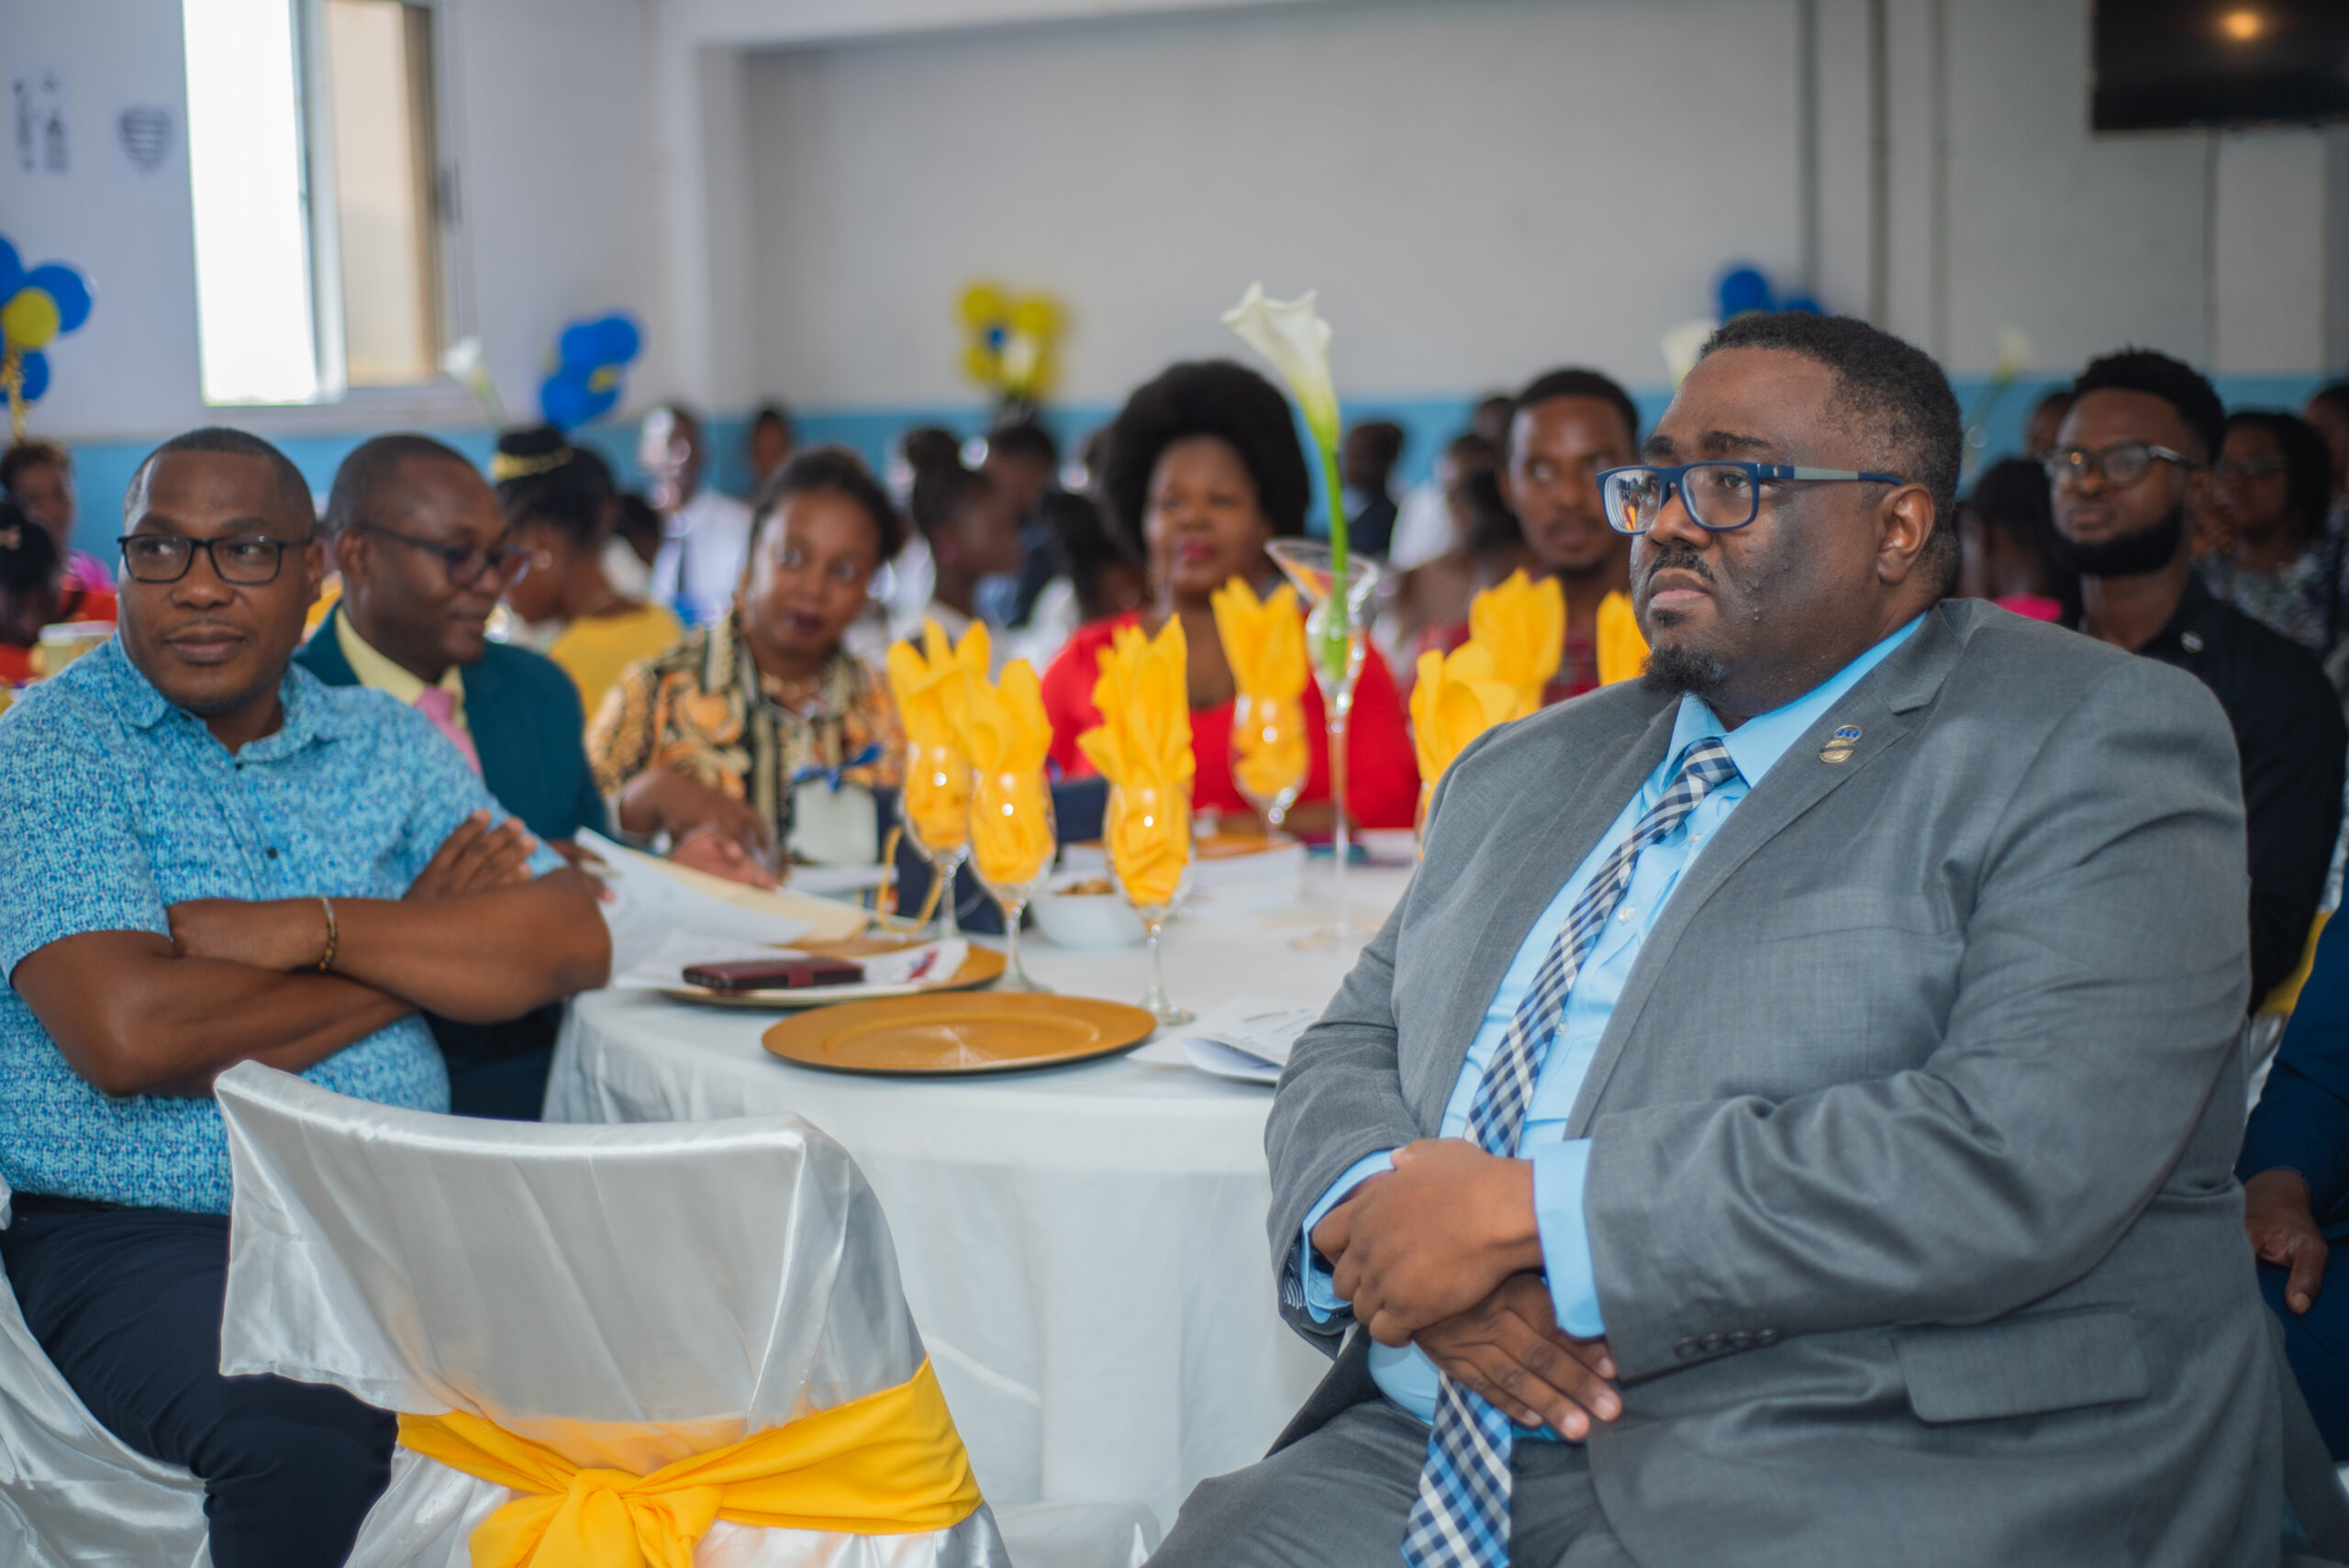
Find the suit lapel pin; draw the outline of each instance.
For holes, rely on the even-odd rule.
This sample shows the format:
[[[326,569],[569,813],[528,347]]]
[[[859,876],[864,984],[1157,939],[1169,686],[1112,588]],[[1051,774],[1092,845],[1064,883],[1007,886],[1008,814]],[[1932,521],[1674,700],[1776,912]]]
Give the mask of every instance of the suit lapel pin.
[[[1832,764],[1839,764],[1849,761],[1854,753],[1855,744],[1863,733],[1859,727],[1847,725],[1838,728],[1818,753],[1821,762]]]

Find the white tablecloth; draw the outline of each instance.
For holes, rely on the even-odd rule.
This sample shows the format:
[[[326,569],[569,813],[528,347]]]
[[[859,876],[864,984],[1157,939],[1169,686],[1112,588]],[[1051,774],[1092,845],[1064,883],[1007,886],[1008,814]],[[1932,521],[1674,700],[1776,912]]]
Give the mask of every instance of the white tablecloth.
[[[1278,1320],[1264,1229],[1270,1194],[1262,1139],[1271,1090],[1125,1057],[1061,1070],[968,1080],[863,1078],[797,1068],[766,1053],[758,1040],[776,1015],[695,1007],[644,993],[604,992],[579,998],[559,1047],[547,1106],[550,1120],[636,1121],[795,1111],[838,1139],[858,1161],[889,1217],[909,1303],[988,1497],[1000,1502],[1143,1502],[1167,1525],[1194,1483],[1257,1459],[1329,1364]],[[1343,976],[1339,956],[1292,950],[1290,938],[1330,914],[1330,867],[1315,865],[1301,906],[1181,919],[1165,935],[1168,992],[1197,1012],[1233,995],[1324,1002]],[[1135,1001],[1147,980],[1142,949],[1076,953],[1029,935],[1023,951],[1034,977],[1062,992]],[[1371,930],[1402,892],[1407,873],[1355,867],[1349,898],[1354,925]]]

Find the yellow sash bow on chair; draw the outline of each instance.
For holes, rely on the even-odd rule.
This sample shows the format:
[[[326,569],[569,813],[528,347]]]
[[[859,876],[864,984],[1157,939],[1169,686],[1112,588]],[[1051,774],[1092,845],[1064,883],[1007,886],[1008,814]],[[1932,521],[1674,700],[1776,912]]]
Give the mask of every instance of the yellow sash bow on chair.
[[[983,1500],[929,1361],[906,1383],[670,1464],[646,1475],[575,1465],[550,1449],[468,1413],[399,1417],[400,1443],[456,1470],[522,1494],[490,1515],[470,1540],[473,1568],[691,1568],[696,1542],[718,1518],[753,1527],[888,1536],[942,1530],[968,1517]]]

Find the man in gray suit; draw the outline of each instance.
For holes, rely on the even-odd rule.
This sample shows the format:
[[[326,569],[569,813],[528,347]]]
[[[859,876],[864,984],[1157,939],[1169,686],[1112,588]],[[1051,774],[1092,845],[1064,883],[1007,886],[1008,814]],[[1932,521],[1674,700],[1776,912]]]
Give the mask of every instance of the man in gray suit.
[[[1954,575],[1959,414],[1940,370],[1909,345],[1852,320],[1783,314],[1724,325],[1646,444],[1647,465],[1609,477],[1609,521],[1634,535],[1634,602],[1653,650],[1647,676],[1508,725],[1475,743],[1444,777],[1415,881],[1284,1074],[1268,1128],[1272,1243],[1289,1321],[1340,1358],[1270,1458],[1197,1489],[1156,1561],[1163,1564],[2250,1564],[2277,1557],[2280,1396],[2230,1169],[2243,1116],[2235,1038],[2247,996],[2244,829],[2232,740],[2220,706],[2190,676],[1977,602],[1944,602]]]

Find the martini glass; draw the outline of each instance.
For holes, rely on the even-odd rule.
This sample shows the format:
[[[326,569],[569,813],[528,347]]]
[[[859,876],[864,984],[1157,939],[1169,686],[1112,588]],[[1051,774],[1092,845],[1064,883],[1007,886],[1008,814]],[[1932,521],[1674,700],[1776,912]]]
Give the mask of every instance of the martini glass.
[[[1360,673],[1366,656],[1371,608],[1382,569],[1375,560],[1350,551],[1341,576],[1330,546],[1297,539],[1279,539],[1268,545],[1268,552],[1300,595],[1313,605],[1306,624],[1308,662],[1324,703],[1335,822],[1336,916],[1331,925],[1298,939],[1295,946],[1343,949],[1354,940],[1348,916],[1347,876],[1351,842],[1346,806],[1348,774],[1345,736]]]

